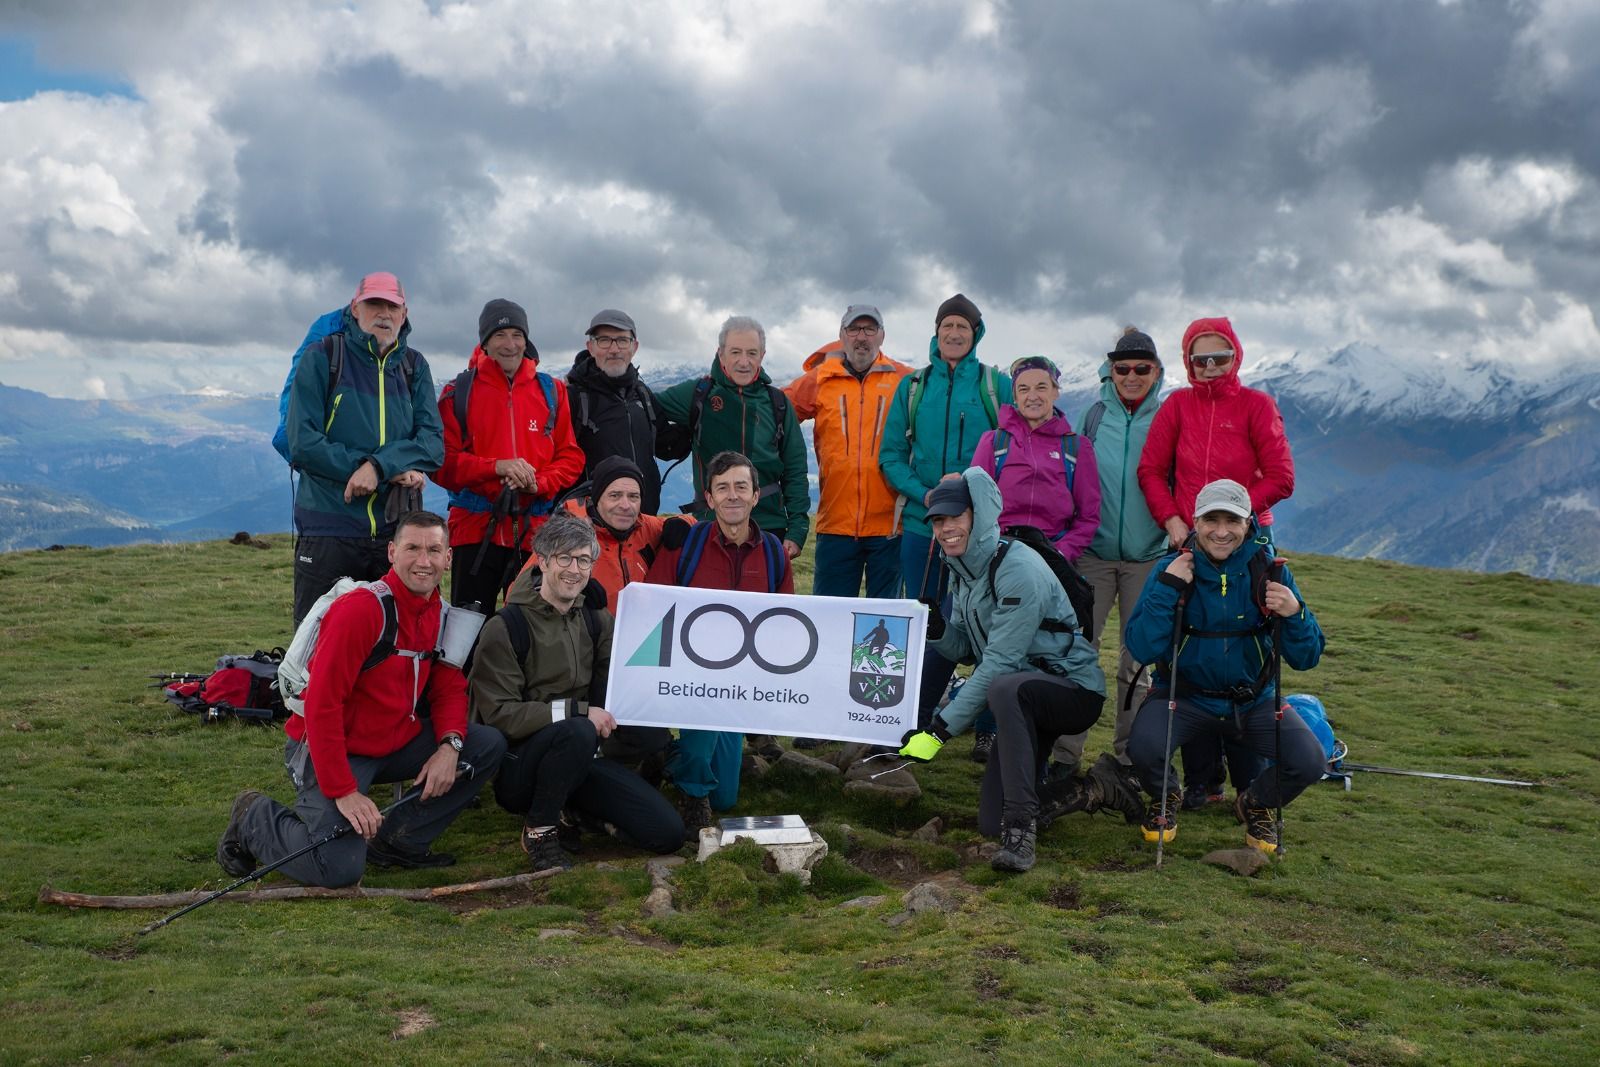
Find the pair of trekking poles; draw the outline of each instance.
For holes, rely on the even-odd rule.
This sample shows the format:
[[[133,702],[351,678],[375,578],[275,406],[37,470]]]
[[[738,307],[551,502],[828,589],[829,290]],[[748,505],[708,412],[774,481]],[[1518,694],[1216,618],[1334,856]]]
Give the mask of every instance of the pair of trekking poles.
[[[257,881],[287,864],[353,832],[353,826],[346,822],[327,835],[271,863],[261,866],[224,887],[138,930],[137,936],[146,935],[249,883]],[[379,811],[380,821],[399,808],[421,797],[423,790],[418,786],[414,786],[389,805]],[[469,780],[475,776],[475,768],[467,760],[458,760],[457,777],[464,776]]]
[[[1163,774],[1155,866],[1159,868],[1163,861],[1163,848],[1168,826],[1168,805],[1171,794],[1172,770],[1171,765],[1173,726],[1177,706],[1178,665],[1185,611],[1193,587],[1180,594],[1174,614],[1174,619],[1167,705],[1168,717],[1164,750]],[[1274,818],[1274,831],[1278,842],[1273,855],[1281,857],[1283,850],[1283,816],[1281,782],[1281,731],[1285,706],[1281,684],[1281,639],[1282,617],[1273,612],[1271,639],[1273,661],[1271,674],[1275,702],[1274,715],[1274,792],[1278,802]],[[1269,580],[1281,582],[1286,559],[1275,555],[1268,570]],[[1265,611],[1265,604],[1257,606]],[[1182,551],[1193,551],[1186,547]]]

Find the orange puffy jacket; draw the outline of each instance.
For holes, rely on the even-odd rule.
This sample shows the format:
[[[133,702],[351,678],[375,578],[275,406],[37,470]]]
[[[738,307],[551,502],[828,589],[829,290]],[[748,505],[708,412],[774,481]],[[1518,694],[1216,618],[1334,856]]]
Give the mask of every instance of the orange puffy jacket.
[[[547,411],[544,390],[536,379],[537,363],[525,359],[509,382],[497,363],[479,348],[475,349],[469,365],[476,371],[467,408],[468,444],[456,419],[453,382],[446,385],[437,401],[445,445],[445,460],[432,479],[451,492],[449,527],[451,546],[475,545],[488,537],[492,510],[504,487],[494,468],[497,460],[523,458],[537,471],[537,493],[521,493],[515,507],[498,522],[492,534],[494,544],[510,548],[521,525],[521,550],[528,550],[533,532],[550,513],[553,499],[576,482],[585,463],[571,423],[564,380],[553,379],[556,412]],[[545,433],[546,421],[553,418],[550,433]]]
[[[881,353],[861,379],[856,378],[845,365],[841,342],[835,341],[814,352],[804,363],[804,373],[784,388],[800,421],[815,418],[814,441],[820,484],[820,502],[815,525],[816,533],[854,537],[891,536],[899,532],[897,495],[885,479],[878,462],[880,440],[898,381],[914,369]]]

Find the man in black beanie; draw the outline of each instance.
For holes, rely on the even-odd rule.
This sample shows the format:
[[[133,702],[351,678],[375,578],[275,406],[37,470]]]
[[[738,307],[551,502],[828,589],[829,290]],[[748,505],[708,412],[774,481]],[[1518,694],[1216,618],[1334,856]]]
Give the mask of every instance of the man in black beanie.
[[[450,492],[449,529],[453,551],[451,602],[456,606],[478,603],[486,614],[529,554],[534,533],[551,513],[556,498],[577,481],[585,464],[568,414],[565,384],[538,370],[538,351],[530,341],[528,315],[519,304],[503,298],[487,301],[478,319],[479,344],[465,370],[444,387],[437,404],[444,431],[445,461],[432,478]]]

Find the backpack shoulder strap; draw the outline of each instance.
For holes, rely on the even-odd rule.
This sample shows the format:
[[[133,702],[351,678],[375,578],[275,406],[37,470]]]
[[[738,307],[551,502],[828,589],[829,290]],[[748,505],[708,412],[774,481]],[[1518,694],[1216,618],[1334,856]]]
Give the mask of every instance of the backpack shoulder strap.
[[[785,553],[781,542],[776,534],[763,531],[762,538],[767,570],[767,585],[769,594],[777,593],[781,583]]]
[[[702,412],[708,396],[714,384],[713,380],[710,375],[704,375],[697,381],[692,395],[689,411],[689,423],[690,431],[697,446],[700,440],[700,423]]]
[[[331,398],[341,382],[345,350],[343,334],[341,329],[330,334],[325,339],[328,362],[328,380],[327,395]]]
[[[551,376],[544,372],[535,370],[535,377],[542,390],[547,409],[547,417],[545,421],[544,432],[546,437],[553,437],[553,431],[558,415],[555,384]]]
[[[993,457],[995,469],[994,476],[997,483],[1008,454],[1011,438],[1009,433],[1002,429],[995,429],[993,443]]]
[[[475,370],[470,365],[455,377],[450,386],[453,396],[453,408],[464,451],[470,451],[470,437],[468,425],[469,400],[475,378]]]
[[[1068,494],[1073,494],[1077,462],[1079,434],[1069,432],[1061,438],[1061,452]]]
[[[598,427],[593,421],[591,415],[591,400],[589,390],[585,388],[578,388],[576,392],[579,410],[578,419],[579,426],[592,434],[598,432]],[[574,392],[569,385],[569,395]]]
[[[705,522],[692,525],[681,548],[675,571],[675,585],[687,586],[697,570],[714,522]]]
[[[1087,437],[1092,441],[1096,440],[1097,431],[1106,412],[1106,403],[1102,400],[1098,400],[1087,409],[1080,431],[1081,434]]]
[[[991,429],[998,426],[998,413],[999,407],[997,383],[1000,377],[1000,370],[989,365],[980,363],[981,377],[980,399],[985,409]]]
[[[997,600],[997,595],[995,587],[996,574],[1003,559],[1012,542],[1010,538],[1000,538],[988,569],[988,578],[989,592],[991,600]]]
[[[531,632],[520,606],[516,605],[505,605],[497,614],[505,627],[514,655],[519,666],[523,664],[532,648]]]
[[[387,586],[382,581],[375,581],[367,587],[378,599],[383,612],[383,623],[378,641],[361,665],[360,672],[365,672],[377,666],[396,652],[398,628],[397,611],[393,597]]]
[[[931,364],[924,367],[910,376],[910,384],[908,388],[908,401],[907,422],[905,434],[908,441],[912,441],[915,437],[916,417],[932,369]]]
[[[769,397],[772,407],[776,430],[775,438],[776,450],[781,464],[786,436],[786,416],[789,404],[787,397],[780,388],[769,383],[768,387]]]
[[[408,399],[411,393],[412,384],[415,378],[419,354],[408,346],[399,365],[399,369],[405,393]]]

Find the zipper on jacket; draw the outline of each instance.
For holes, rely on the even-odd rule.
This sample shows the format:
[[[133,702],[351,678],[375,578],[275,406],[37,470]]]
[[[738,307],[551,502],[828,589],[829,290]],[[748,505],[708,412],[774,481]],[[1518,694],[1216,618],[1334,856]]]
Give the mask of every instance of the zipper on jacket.
[[[936,485],[946,471],[946,466],[948,462],[948,425],[953,399],[953,390],[954,368],[947,362],[943,362],[947,372],[947,392],[940,460],[940,471],[935,480]],[[926,504],[924,510],[924,521],[926,521]]]
[[[1126,513],[1127,484],[1126,476],[1132,429],[1132,416],[1118,398],[1119,405],[1122,409],[1125,420],[1121,474],[1119,478],[1118,545],[1117,557],[1120,562],[1126,558],[1123,536]]]

